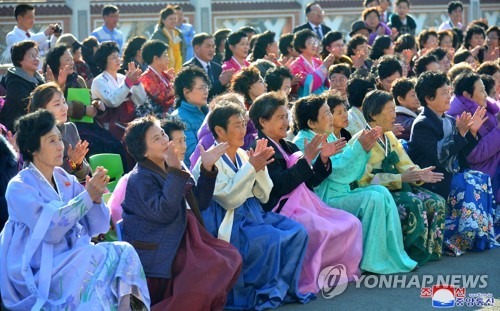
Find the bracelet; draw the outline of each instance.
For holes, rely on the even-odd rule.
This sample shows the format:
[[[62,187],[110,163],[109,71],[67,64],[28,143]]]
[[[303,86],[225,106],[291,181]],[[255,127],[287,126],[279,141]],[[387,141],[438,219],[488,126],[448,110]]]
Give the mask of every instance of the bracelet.
[[[67,160],[69,165],[73,172],[74,171],[78,171],[82,168],[83,162],[79,164],[77,164],[74,162],[68,157],[66,157],[66,161]]]

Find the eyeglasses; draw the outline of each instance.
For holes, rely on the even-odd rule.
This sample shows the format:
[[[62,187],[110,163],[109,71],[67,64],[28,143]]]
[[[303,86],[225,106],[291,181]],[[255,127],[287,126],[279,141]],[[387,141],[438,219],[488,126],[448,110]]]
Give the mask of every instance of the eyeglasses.
[[[306,45],[316,46],[319,46],[320,45],[319,41],[315,40],[313,41],[308,41],[307,40]]]
[[[345,77],[332,77],[330,80],[331,83],[334,84],[339,83],[343,83],[347,82],[347,78]]]
[[[116,54],[112,55],[111,55],[107,58],[110,60],[117,60],[121,59],[120,55]]]
[[[203,92],[208,92],[210,90],[210,86],[208,85],[203,85],[201,86],[192,88]]]
[[[37,53],[26,53],[26,55],[32,59],[37,59],[39,58],[39,54]]]

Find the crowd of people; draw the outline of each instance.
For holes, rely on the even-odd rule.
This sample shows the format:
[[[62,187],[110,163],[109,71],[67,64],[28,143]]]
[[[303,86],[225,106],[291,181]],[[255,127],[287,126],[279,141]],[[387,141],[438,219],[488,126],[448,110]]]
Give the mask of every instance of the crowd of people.
[[[6,37],[12,63],[1,83],[4,97],[0,99],[0,302],[7,310],[97,308],[108,310],[263,310],[294,302],[308,303],[323,288],[322,269],[342,264],[346,283],[365,273],[380,274],[408,273],[433,260],[500,247],[500,86],[499,27],[482,19],[464,23],[462,2],[452,0],[448,5],[448,19],[436,29],[427,28],[417,33],[410,0],[395,0],[393,13],[388,0],[365,0],[360,20],[353,23],[348,36],[323,24],[324,13],[316,1],[305,6],[306,23],[279,37],[270,29],[260,33],[249,25],[238,30],[220,29],[213,34],[194,32],[193,26],[185,22],[181,6],[168,6],[160,12],[156,28],[149,38],[139,36],[127,39],[118,28],[119,8],[109,4],[102,9],[103,24],[82,42],[55,23],[36,35],[29,30],[34,26],[35,7],[23,3],[15,7],[14,15],[18,25]],[[125,171],[106,204],[103,198],[110,180],[105,167],[90,168],[88,157],[104,153],[119,154]],[[103,233],[120,228],[121,241],[102,240]]]

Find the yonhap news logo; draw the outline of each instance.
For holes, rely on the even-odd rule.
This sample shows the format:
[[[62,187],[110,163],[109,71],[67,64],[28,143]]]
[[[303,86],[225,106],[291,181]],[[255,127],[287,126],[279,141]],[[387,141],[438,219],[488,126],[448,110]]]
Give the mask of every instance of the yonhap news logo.
[[[339,264],[334,266],[329,266],[323,269],[320,273],[318,280],[318,284],[324,298],[329,299],[333,298],[341,294],[345,291],[347,287],[348,279],[345,265]]]

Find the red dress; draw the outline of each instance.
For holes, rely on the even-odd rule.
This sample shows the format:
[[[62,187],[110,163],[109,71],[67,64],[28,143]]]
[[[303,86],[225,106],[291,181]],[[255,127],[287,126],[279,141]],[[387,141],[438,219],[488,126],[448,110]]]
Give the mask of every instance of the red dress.
[[[172,83],[173,78],[169,76],[166,72],[162,72],[158,73],[150,67],[140,76],[140,81],[144,88],[148,96],[154,104],[158,105],[162,108],[163,112],[169,112],[174,103],[175,98],[175,94]]]

